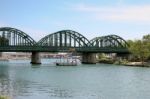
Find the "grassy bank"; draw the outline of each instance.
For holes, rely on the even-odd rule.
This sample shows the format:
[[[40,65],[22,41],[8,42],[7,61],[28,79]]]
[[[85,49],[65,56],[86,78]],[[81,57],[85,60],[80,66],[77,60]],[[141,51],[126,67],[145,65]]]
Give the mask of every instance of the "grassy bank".
[[[11,99],[6,96],[0,96],[0,99]]]

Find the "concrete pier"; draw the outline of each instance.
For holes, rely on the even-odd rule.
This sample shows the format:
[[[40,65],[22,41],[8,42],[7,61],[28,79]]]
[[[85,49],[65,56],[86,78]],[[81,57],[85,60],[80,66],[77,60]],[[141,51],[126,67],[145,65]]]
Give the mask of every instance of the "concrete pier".
[[[31,59],[31,64],[41,64],[41,62],[40,53],[38,52],[32,52]]]
[[[1,53],[0,51],[0,57],[4,56],[3,55],[2,51]]]
[[[96,53],[82,53],[82,63],[85,64],[96,64]]]

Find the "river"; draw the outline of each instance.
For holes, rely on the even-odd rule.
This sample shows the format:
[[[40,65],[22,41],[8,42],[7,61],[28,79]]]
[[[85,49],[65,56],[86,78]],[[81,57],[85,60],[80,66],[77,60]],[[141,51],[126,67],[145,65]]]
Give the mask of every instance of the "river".
[[[9,96],[12,99],[150,99],[150,68],[142,67],[133,67],[113,65],[100,64],[92,65],[85,65],[79,64],[79,66],[69,66],[71,67],[63,66],[55,66],[52,59],[43,59],[42,62],[44,64],[38,65],[32,65],[30,64],[30,60],[14,60],[6,62],[0,61],[0,94]]]

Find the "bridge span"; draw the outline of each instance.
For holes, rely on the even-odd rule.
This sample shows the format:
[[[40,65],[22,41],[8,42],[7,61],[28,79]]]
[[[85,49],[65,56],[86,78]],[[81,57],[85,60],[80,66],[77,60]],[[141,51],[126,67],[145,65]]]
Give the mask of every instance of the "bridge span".
[[[41,63],[40,59],[39,52],[68,52],[72,49],[79,53],[82,53],[82,62],[85,63],[96,63],[96,53],[112,53],[123,54],[127,54],[129,53],[128,48],[129,45],[128,44],[124,39],[116,35],[110,35],[98,37],[96,37],[91,40],[89,40],[81,34],[75,31],[69,30],[64,30],[53,33],[50,34],[44,37],[40,40],[37,42],[26,33],[20,30],[14,28],[8,27],[1,27],[0,30],[0,52],[32,52],[31,64],[32,63],[34,64]]]

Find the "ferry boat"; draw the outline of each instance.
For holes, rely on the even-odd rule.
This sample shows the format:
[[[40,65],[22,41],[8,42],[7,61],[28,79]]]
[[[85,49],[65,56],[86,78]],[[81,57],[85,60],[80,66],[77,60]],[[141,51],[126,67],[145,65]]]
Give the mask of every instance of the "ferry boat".
[[[60,55],[60,59],[56,61],[56,66],[77,66],[78,65],[77,62],[77,58],[76,58],[71,54],[76,51],[74,49],[70,49],[70,53],[71,51],[70,55],[69,53],[64,55]]]
[[[77,66],[77,62],[56,62],[56,65],[59,66]]]
[[[56,62],[56,66],[77,66],[77,60],[69,57],[66,58],[64,57],[62,58],[61,58],[57,61]]]

